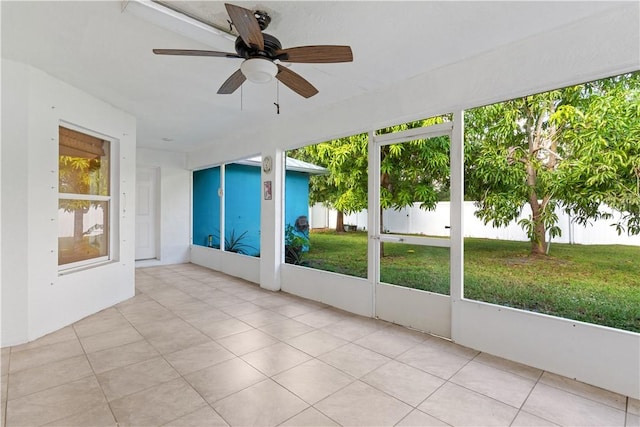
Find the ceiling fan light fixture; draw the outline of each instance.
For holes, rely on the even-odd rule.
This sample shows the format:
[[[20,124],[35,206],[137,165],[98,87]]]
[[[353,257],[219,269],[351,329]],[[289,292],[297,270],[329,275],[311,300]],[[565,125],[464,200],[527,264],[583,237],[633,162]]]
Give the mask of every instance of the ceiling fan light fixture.
[[[245,77],[250,81],[256,83],[266,83],[271,81],[275,77],[278,72],[278,69],[275,63],[268,59],[256,58],[249,58],[241,64],[240,68]]]
[[[280,63],[336,63],[353,61],[353,54],[350,46],[332,45],[309,45],[283,49],[279,40],[275,37],[262,32],[268,25],[270,18],[265,12],[249,10],[239,6],[225,3],[225,7],[233,25],[239,34],[235,42],[235,53],[204,50],[180,49],[153,49],[153,53],[160,55],[172,55],[235,58],[246,58],[239,68],[231,74],[218,90],[217,94],[231,94],[241,87],[246,80],[261,84],[270,82],[275,78],[285,86],[304,98],[310,98],[318,93],[318,89],[300,75]],[[135,3],[148,0],[130,0]]]

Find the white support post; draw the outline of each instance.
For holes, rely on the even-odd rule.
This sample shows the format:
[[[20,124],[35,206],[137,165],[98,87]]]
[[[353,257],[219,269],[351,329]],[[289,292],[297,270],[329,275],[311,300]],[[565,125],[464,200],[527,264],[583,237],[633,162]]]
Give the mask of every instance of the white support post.
[[[380,177],[379,173],[380,163],[380,147],[375,141],[375,135],[373,131],[370,131],[368,137],[368,184],[369,188],[368,195],[368,216],[367,220],[368,234],[368,279],[371,285],[372,305],[371,312],[373,317],[376,317],[376,283],[378,282],[379,270],[380,241],[379,237],[380,231]]]
[[[285,160],[284,152],[280,150],[266,153],[262,153],[263,160],[268,156],[272,157],[272,165],[271,170],[267,172],[263,169],[261,175],[262,181],[261,198],[260,255],[260,286],[268,290],[277,291],[281,289],[280,270],[281,266],[284,261],[283,253],[284,245],[283,241],[284,237],[283,227],[284,213],[284,194]]]
[[[450,260],[450,292],[451,300],[453,305],[463,297],[464,243],[463,217],[464,195],[464,111],[459,111],[454,114],[454,122],[450,144],[450,180],[451,184],[450,193],[450,223],[451,227],[450,232],[451,247]]]

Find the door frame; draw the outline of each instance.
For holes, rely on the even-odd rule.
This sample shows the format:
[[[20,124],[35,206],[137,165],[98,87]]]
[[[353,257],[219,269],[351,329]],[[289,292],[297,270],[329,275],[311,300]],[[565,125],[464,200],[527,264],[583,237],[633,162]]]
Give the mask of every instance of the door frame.
[[[148,171],[151,178],[151,182],[150,195],[152,195],[152,200],[149,207],[153,212],[153,221],[152,228],[154,235],[154,242],[153,244],[154,256],[149,258],[139,258],[135,257],[135,261],[140,261],[159,260],[160,258],[161,239],[160,228],[160,171],[160,167],[144,166],[136,166],[136,198],[137,196],[137,177],[138,171]],[[137,226],[137,211],[138,205],[136,202],[136,228]],[[137,251],[137,241],[134,250],[134,252]]]
[[[420,128],[411,129],[395,133],[378,135],[369,131],[369,171],[375,171],[368,176],[369,191],[368,208],[368,276],[372,289],[372,312],[376,317],[410,326],[450,338],[451,334],[452,311],[454,303],[463,297],[463,205],[464,196],[463,173],[463,111],[456,111],[453,116],[453,121]],[[380,233],[380,152],[382,146],[415,140],[432,138],[439,136],[450,136],[450,191],[451,197],[450,222],[450,239],[420,237],[412,237]],[[407,243],[450,248],[450,296],[381,283],[379,279],[380,257],[380,241],[402,242]],[[421,309],[420,318],[403,318],[403,307],[398,307],[407,304],[417,304]],[[378,297],[388,299],[389,304]]]

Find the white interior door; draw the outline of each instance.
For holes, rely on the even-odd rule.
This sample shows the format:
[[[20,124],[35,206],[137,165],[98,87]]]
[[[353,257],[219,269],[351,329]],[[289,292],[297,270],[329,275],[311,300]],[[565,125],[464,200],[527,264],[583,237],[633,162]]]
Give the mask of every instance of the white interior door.
[[[156,201],[157,185],[157,168],[138,168],[136,174],[136,235],[135,260],[144,260],[157,258],[157,205]]]

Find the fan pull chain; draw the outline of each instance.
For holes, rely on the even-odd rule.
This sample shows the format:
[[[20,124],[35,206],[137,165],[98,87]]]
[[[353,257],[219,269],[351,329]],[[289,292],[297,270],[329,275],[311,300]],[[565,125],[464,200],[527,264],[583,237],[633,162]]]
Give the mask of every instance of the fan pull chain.
[[[279,81],[276,81],[276,102],[274,102],[275,107],[276,106],[277,113],[279,116],[280,112],[279,95]]]
[[[240,100],[240,110],[243,111],[243,88],[244,87],[240,86],[240,95],[241,93]]]

